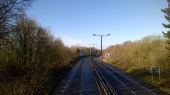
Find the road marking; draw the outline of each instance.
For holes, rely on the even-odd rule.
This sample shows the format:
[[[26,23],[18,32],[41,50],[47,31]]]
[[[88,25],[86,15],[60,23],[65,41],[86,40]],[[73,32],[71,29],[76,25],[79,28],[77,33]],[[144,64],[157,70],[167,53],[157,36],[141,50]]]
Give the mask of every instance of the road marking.
[[[131,90],[129,91],[135,95],[137,94],[132,90],[120,80],[114,75],[109,71],[105,69],[107,68],[103,69],[106,71],[115,78],[124,86],[129,90]]]
[[[78,69],[79,66],[80,68],[82,61],[81,59],[73,69],[73,71],[71,71],[71,76],[68,81],[65,87],[64,88],[64,89],[61,94],[62,95],[63,95],[66,89],[70,83],[73,78],[74,75],[75,77],[75,74]]]
[[[97,74],[99,79],[101,79],[99,81],[106,95],[107,94],[108,94],[106,90],[109,90],[109,93],[114,94],[112,95],[117,95],[117,94],[113,89],[111,90],[112,87],[110,87],[109,88],[108,83],[103,83],[103,78],[102,78],[100,74],[99,76],[100,71],[97,70],[98,68],[94,62],[90,62],[92,67],[95,69],[93,69],[94,73],[96,73]],[[93,67],[92,65],[93,63]],[[110,92],[110,91],[111,91],[112,92]]]
[[[65,87],[64,88],[63,92],[62,93],[66,92],[65,91],[65,90],[69,84],[71,80],[68,80],[68,81]]]
[[[131,81],[133,81],[133,83],[135,83],[137,85],[142,86],[140,87],[151,93],[155,95],[158,95],[150,89],[147,88],[134,80],[133,80],[127,76],[126,78]],[[116,70],[112,68],[112,66],[106,63],[100,63],[103,64],[105,66],[106,66],[112,70],[114,70],[114,72],[117,72],[116,73],[121,75],[123,78],[125,75],[125,74],[119,71],[117,71]],[[122,81],[121,82],[124,84]],[[115,75],[114,74],[114,76],[115,76]],[[130,89],[130,88],[129,87],[129,89]],[[133,92],[134,92],[134,91],[133,90]]]

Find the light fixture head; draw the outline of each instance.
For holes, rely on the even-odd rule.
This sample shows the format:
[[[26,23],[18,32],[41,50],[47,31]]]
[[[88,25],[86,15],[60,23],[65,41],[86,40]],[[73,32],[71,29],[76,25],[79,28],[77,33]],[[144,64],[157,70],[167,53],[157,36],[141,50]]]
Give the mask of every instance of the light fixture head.
[[[107,36],[110,36],[112,34],[107,34]]]

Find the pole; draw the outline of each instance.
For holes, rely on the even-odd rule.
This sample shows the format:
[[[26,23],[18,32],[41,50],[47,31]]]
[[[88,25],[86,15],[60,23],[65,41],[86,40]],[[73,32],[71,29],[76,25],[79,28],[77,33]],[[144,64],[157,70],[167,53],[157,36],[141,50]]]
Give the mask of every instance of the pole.
[[[100,36],[101,38],[101,63],[102,61],[103,56],[102,45],[102,40],[103,36],[109,36],[111,34],[103,35],[99,35],[93,34],[93,36]],[[102,67],[103,66],[99,65],[101,69],[101,75],[102,73]]]
[[[101,63],[102,61],[103,56],[102,45],[102,40],[103,36],[101,34]]]
[[[91,47],[90,45],[91,49],[91,56],[93,57],[94,56],[94,52],[93,49],[94,51],[94,46],[98,44],[90,44],[88,44],[93,46]]]
[[[100,60],[102,63],[103,55],[102,44],[103,36],[109,36],[111,34],[103,35],[99,35],[93,34],[93,36],[100,36],[101,40],[101,60]],[[102,72],[102,67],[103,66],[99,65],[101,69],[101,74]]]
[[[103,36],[109,36],[111,34],[103,35],[99,35],[93,34],[93,36],[100,36],[101,38],[101,62],[103,57],[102,44],[102,40]]]
[[[90,49],[90,59],[92,54],[91,46]]]

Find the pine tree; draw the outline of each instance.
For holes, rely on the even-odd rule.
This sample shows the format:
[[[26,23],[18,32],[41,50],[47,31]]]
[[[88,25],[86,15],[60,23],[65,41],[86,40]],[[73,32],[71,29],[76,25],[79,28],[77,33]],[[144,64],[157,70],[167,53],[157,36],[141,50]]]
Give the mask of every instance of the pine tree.
[[[164,9],[162,9],[162,12],[166,14],[164,15],[165,19],[169,22],[167,24],[163,24],[164,28],[165,28],[169,29],[165,32],[162,32],[165,38],[167,38],[167,44],[168,44],[166,48],[170,51],[170,0],[167,0],[168,3],[168,7]]]

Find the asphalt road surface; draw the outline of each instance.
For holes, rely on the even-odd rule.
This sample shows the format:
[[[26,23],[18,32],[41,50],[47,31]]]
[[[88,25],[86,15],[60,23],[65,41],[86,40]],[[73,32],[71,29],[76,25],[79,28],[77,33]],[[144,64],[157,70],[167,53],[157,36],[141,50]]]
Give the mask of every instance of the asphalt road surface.
[[[95,60],[91,60],[91,59],[86,57],[79,60],[79,61],[72,69],[66,77],[55,89],[52,95],[161,95],[159,94],[158,94],[151,89],[148,88],[144,86],[119,70],[108,64]]]

